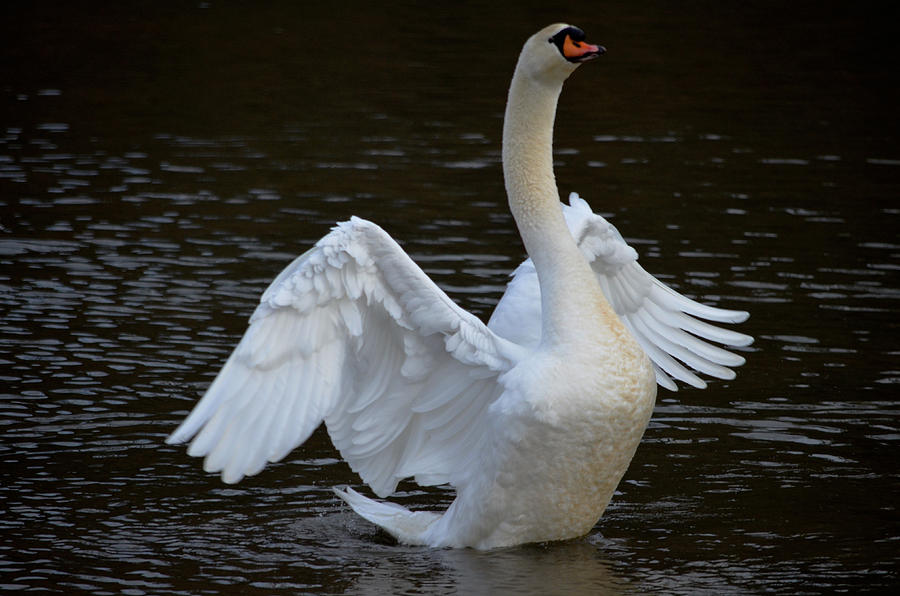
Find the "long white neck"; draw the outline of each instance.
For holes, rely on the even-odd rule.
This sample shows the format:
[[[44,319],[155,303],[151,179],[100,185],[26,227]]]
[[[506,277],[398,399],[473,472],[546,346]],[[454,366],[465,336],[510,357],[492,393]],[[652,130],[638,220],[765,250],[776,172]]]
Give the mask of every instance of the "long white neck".
[[[542,299],[542,344],[553,344],[596,333],[596,325],[610,326],[609,320],[618,321],[605,299],[587,261],[578,248],[564,220],[553,170],[552,139],[555,114],[562,83],[532,78],[519,60],[511,85],[504,119],[502,156],[505,182],[510,208],[528,253],[534,263],[540,283]]]

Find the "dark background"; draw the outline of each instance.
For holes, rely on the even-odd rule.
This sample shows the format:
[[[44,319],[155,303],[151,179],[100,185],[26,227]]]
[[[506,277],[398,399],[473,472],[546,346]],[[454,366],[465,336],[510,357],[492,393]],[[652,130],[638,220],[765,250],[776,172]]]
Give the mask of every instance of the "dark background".
[[[894,19],[860,2],[612,2],[559,6],[535,2],[445,3],[53,2],[4,2],[0,15],[0,449],[0,589],[107,593],[434,593],[523,592],[801,593],[881,591],[897,583],[898,299],[900,180],[898,64]],[[340,507],[329,487],[357,481],[320,429],[304,447],[238,486],[226,486],[164,438],[196,401],[241,335],[260,293],[281,268],[340,220],[356,215],[380,222],[463,307],[486,319],[523,251],[505,204],[499,160],[500,129],[506,90],[520,46],[530,34],[555,20],[577,24],[609,53],[572,76],[562,95],[556,130],[557,177],[562,196],[577,190],[636,247],[646,270],[700,301],[753,313],[740,329],[757,337],[736,380],[659,395],[655,417],[612,504],[591,535],[582,540],[486,553],[413,549],[384,544],[372,528]],[[414,508],[443,508],[453,492],[404,484],[394,500]]]

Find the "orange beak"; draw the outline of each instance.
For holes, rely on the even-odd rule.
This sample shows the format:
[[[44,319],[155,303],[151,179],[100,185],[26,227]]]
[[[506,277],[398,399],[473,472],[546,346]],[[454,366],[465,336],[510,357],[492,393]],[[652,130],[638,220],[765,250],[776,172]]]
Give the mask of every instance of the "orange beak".
[[[563,55],[569,60],[573,62],[582,62],[594,59],[605,53],[606,49],[602,46],[594,45],[581,41],[575,41],[567,34],[563,46]]]

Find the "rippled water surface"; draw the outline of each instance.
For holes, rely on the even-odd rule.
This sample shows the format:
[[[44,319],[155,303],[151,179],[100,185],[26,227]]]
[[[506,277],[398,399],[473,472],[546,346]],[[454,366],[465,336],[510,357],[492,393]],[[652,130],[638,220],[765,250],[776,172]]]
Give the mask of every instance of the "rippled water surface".
[[[216,3],[128,3],[94,7],[49,2],[15,4],[0,21],[0,393],[0,590],[108,593],[793,593],[884,591],[898,582],[898,446],[900,207],[897,61],[888,24],[842,3],[763,3],[728,8],[716,3],[608,3],[558,15],[542,4],[492,3],[489,8],[351,3],[346,12],[285,2],[250,7]],[[486,319],[523,251],[506,208],[499,163],[500,121],[509,77],[521,42],[539,26],[569,18],[610,49],[608,55],[576,73],[564,90],[556,132],[557,177],[562,193],[577,190],[639,250],[643,266],[680,291],[709,304],[752,311],[741,330],[757,337],[736,380],[660,395],[650,428],[610,508],[592,533],[582,540],[485,553],[398,547],[337,503],[330,486],[359,483],[321,430],[285,460],[236,486],[226,486],[164,438],[191,408],[240,337],[261,291],[285,264],[351,213],[380,222],[461,305]],[[413,508],[442,509],[453,493],[403,484],[395,500]]]

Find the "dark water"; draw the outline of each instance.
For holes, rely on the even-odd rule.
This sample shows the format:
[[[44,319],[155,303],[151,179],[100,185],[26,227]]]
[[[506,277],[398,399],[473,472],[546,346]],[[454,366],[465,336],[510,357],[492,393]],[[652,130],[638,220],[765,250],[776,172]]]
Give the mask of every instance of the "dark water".
[[[611,2],[558,14],[545,5],[495,2],[489,6],[343,5],[172,3],[9,3],[0,19],[0,426],[0,590],[106,594],[215,593],[800,593],[885,591],[899,581],[898,449],[900,190],[898,62],[888,18],[845,3],[650,3]],[[505,206],[499,163],[500,120],[509,77],[522,41],[541,26],[566,18],[609,48],[607,57],[578,71],[564,90],[556,133],[557,175],[563,194],[576,189],[638,248],[644,267],[687,294],[711,304],[753,312],[741,330],[758,337],[735,381],[712,383],[706,391],[663,392],[643,443],[607,514],[586,539],[486,553],[395,547],[338,504],[329,487],[357,481],[321,430],[302,448],[253,479],[228,487],[163,439],[190,408],[239,338],[261,290],[290,259],[351,213],[381,222],[461,305],[486,318],[523,251]],[[442,508],[453,495],[407,484],[395,500],[415,508]]]

